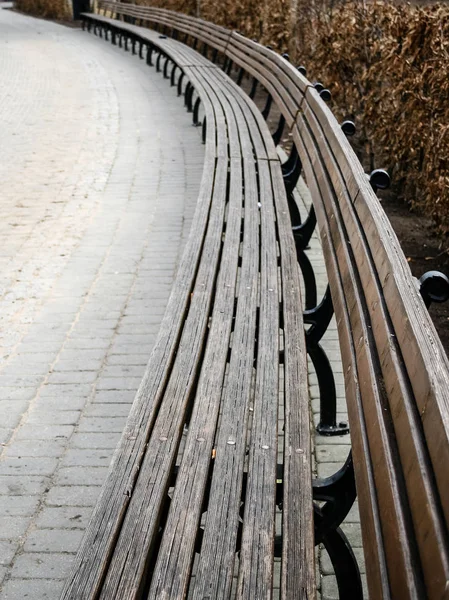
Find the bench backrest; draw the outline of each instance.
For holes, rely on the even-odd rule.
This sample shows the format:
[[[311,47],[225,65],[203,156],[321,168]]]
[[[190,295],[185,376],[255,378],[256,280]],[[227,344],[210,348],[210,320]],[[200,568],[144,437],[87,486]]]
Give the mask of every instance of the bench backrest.
[[[448,539],[449,511],[449,363],[394,232],[354,152],[336,120],[311,83],[285,59],[269,49],[238,34],[204,21],[162,9],[100,1],[99,6],[118,15],[127,15],[197,40],[220,52],[259,81],[276,103],[292,135],[312,197],[322,241],[339,334],[350,424],[369,590],[371,598],[444,598],[449,586],[449,562]]]

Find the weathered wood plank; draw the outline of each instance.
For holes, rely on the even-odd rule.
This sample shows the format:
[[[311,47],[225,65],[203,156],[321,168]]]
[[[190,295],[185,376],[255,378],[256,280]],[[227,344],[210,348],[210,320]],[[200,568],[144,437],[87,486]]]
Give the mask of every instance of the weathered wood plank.
[[[417,403],[445,517],[446,527],[449,527],[449,471],[446,467],[449,462],[449,361],[411,275],[410,270],[395,234],[379,202],[373,193],[359,164],[353,158],[354,154],[326,107],[320,106],[313,92],[308,91],[309,102],[322,126],[326,128],[329,143],[340,164],[345,160],[348,166],[342,169],[348,189],[364,231],[381,283],[385,300]]]
[[[201,260],[195,282],[189,310],[165,392],[151,435],[146,445],[146,451],[114,551],[100,597],[109,599],[115,596],[123,599],[134,598],[140,591],[156,534],[158,530],[159,519],[167,491],[171,472],[198,372],[213,299],[212,295],[218,270],[226,195],[227,161],[219,158],[215,167],[215,177],[212,203],[207,233],[201,254]]]
[[[293,138],[301,158],[308,186],[313,198],[322,241],[323,249],[339,334],[339,340],[345,378],[345,387],[348,413],[351,426],[351,442],[354,456],[355,472],[363,538],[368,541],[364,543],[365,560],[370,597],[391,599],[385,553],[383,547],[380,517],[367,432],[361,397],[355,351],[343,284],[339,271],[338,264],[330,233],[326,212],[320,198],[320,192],[312,165],[308,147],[304,144],[298,128],[293,130]]]
[[[187,591],[196,540],[204,501],[215,433],[233,322],[239,257],[241,226],[243,213],[242,174],[241,160],[231,158],[228,214],[219,274],[214,295],[214,303],[205,353],[201,363],[201,370],[184,452],[178,474],[159,553],[152,579],[149,596],[155,598],[183,599]],[[231,373],[230,377],[238,377],[238,372]]]
[[[313,599],[316,595],[314,540],[312,494],[311,447],[307,365],[307,357],[301,308],[300,277],[284,185],[280,165],[272,162],[270,166],[276,210],[282,281],[284,356],[284,420],[283,517],[282,533],[283,537],[281,596],[293,600]]]
[[[329,229],[338,262],[350,318],[363,406],[369,441],[370,453],[375,466],[374,476],[378,498],[385,551],[389,566],[396,565],[396,568],[389,568],[389,577],[394,597],[399,594],[404,598],[421,598],[423,590],[420,573],[415,571],[418,564],[414,544],[414,532],[410,525],[408,502],[404,492],[402,470],[398,460],[395,438],[389,417],[385,395],[379,376],[378,359],[372,337],[370,321],[366,319],[367,310],[351,251],[345,240],[347,239],[337,206],[323,166],[316,153],[314,153],[312,165],[329,222]],[[314,142],[305,123],[300,133],[306,145],[313,149]]]
[[[252,406],[252,387],[254,352],[256,333],[256,317],[259,298],[259,224],[257,183],[253,160],[243,158],[245,204],[241,270],[236,318],[229,368],[229,374],[223,395],[221,421],[215,446],[216,453],[209,495],[209,502],[200,557],[192,591],[192,600],[203,600],[206,596],[217,600],[229,598],[232,583],[241,503],[241,492],[246,449],[248,417]]]
[[[260,280],[260,318],[258,338],[258,347],[252,429],[249,441],[249,462],[238,580],[237,598],[248,600],[269,597],[271,593],[273,570],[274,548],[277,448],[277,433],[279,386],[278,372],[279,350],[279,296],[276,242],[270,173],[267,161],[260,161],[258,165],[260,203],[265,205],[265,210],[261,214],[261,240],[266,241],[261,249]]]
[[[337,164],[327,143],[324,132],[320,129],[313,113],[305,109],[304,116],[312,130],[321,155],[332,180],[347,233],[363,288],[379,358],[399,450],[402,468],[404,474],[417,542],[428,594],[430,598],[439,598],[444,592],[449,576],[448,551],[444,521],[440,508],[437,489],[435,488],[430,460],[423,438],[420,419],[405,368],[402,361],[402,352],[397,342],[378,277],[370,252],[366,245],[363,229],[358,219],[351,201],[345,191],[345,187]]]

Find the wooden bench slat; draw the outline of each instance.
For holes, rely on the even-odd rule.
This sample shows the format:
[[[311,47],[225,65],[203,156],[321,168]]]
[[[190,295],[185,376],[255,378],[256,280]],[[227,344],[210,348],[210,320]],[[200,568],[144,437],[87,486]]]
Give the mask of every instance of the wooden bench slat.
[[[306,91],[310,85],[300,72],[284,58],[260,44],[245,37],[235,32],[233,32],[228,45],[227,54],[233,50],[238,51],[239,55],[246,57],[246,63],[252,65],[258,74],[257,79],[263,74],[267,81],[271,81],[278,93],[282,95],[283,102],[288,108],[294,118],[300,108],[304,98]],[[291,126],[291,121],[287,123]]]
[[[343,170],[350,194],[366,236],[382,286],[385,299],[411,383],[421,418],[445,516],[446,527],[449,527],[449,471],[446,467],[449,462],[449,362],[426,308],[410,276],[410,270],[390,223],[356,162],[350,168],[352,151],[348,143],[343,140],[329,116],[325,107],[319,106],[316,98],[310,93],[310,103],[314,102],[314,110],[323,125],[328,123],[328,138],[335,155],[346,159],[347,166]]]
[[[277,451],[278,405],[279,395],[278,369],[279,353],[279,299],[276,239],[271,189],[271,176],[268,163],[261,160],[258,164],[260,204],[266,209],[261,212],[261,238],[263,245],[261,249],[260,282],[260,317],[259,322],[257,363],[251,435],[249,441],[249,463],[243,522],[237,591],[237,597],[247,600],[270,597],[273,577]]]
[[[157,23],[193,36],[219,50],[224,51],[226,47],[230,32],[217,26],[213,26],[204,21],[193,20],[193,19],[165,9],[158,9],[151,7],[134,7],[113,3],[109,3],[107,8],[119,15],[125,15],[139,18],[147,22]]]
[[[155,598],[183,599],[187,592],[195,546],[211,461],[211,453],[216,429],[234,314],[239,256],[241,226],[243,213],[243,182],[241,160],[231,159],[228,213],[224,243],[205,353],[201,363],[201,370],[185,447],[175,486],[158,558],[153,573],[149,596]],[[230,378],[242,374],[238,371],[231,373]],[[242,319],[247,318],[240,311],[236,315]],[[238,511],[234,517],[238,519]]]
[[[215,81],[217,86],[220,86],[233,100],[232,104],[234,113],[239,130],[248,131],[248,137],[245,136],[245,148],[242,149],[244,156],[249,156],[254,152],[257,158],[268,159],[267,149],[264,144],[252,113],[248,106],[248,99],[239,94],[240,88],[227,77],[224,73],[218,71],[211,74],[211,81]],[[275,153],[274,148],[271,148],[271,154]]]
[[[244,91],[221,72],[217,71],[214,75],[220,85],[229,91],[235,98],[239,105],[250,132],[254,148],[255,156],[259,159],[265,159],[274,161],[279,164],[279,158],[270,132],[266,122],[254,102],[248,98]]]
[[[191,395],[194,388],[201,353],[208,324],[213,290],[219,261],[226,195],[227,161],[220,158],[216,160],[213,198],[206,237],[201,255],[201,261],[197,275],[189,309],[162,403],[150,437],[122,527],[117,541],[100,598],[112,598],[115,594],[121,598],[132,598],[144,576],[150,551],[157,534],[163,496],[167,494],[170,474],[173,466]]]
[[[313,114],[305,108],[304,117],[312,128],[323,159],[332,176],[334,188],[339,196],[339,205],[357,265],[365,295],[384,380],[400,455],[401,464],[408,492],[408,498],[415,527],[415,531],[428,592],[432,598],[441,596],[449,579],[449,567],[447,543],[443,516],[440,511],[438,493],[434,485],[430,460],[422,439],[421,426],[414,399],[393,330],[390,325],[390,319],[378,282],[377,273],[365,244],[363,230],[358,222],[352,205],[344,191],[344,185],[337,175],[338,167]]]
[[[357,278],[357,272],[345,241],[345,233],[323,165],[317,152],[313,165],[322,198],[325,204],[328,218],[332,217],[330,224],[330,233],[336,252],[340,271],[345,287],[345,294],[348,304],[354,343],[357,350],[356,358],[363,401],[363,408],[368,432],[371,456],[375,466],[374,475],[377,489],[381,492],[378,496],[384,543],[387,559],[390,565],[392,560],[401,567],[389,571],[393,596],[400,594],[405,598],[420,598],[423,592],[422,584],[416,571],[416,565],[420,563],[410,542],[414,537],[414,533],[410,526],[408,502],[403,488],[402,471],[397,458],[396,442],[389,418],[384,391],[378,382],[378,373],[375,371],[378,359],[369,323],[365,322],[366,306]],[[305,122],[300,134],[305,140],[311,135]],[[311,136],[307,143],[314,144]],[[339,176],[334,171],[334,178]]]
[[[241,48],[246,47],[247,54],[253,57],[257,61],[272,65],[274,73],[281,73],[279,81],[283,83],[287,83],[286,87],[295,98],[299,92],[301,98],[305,94],[307,89],[311,86],[310,82],[287,60],[269,48],[234,31],[232,34],[232,42],[236,41]]]
[[[276,76],[269,69],[258,64],[255,66],[250,58],[236,45],[230,43],[225,53],[237,64],[242,67],[250,74],[257,78],[271,95],[281,111],[285,118],[289,127],[293,122],[297,111],[293,102],[288,95],[283,94],[277,83]]]
[[[359,384],[356,363],[356,353],[352,337],[352,331],[345,296],[343,283],[339,272],[337,259],[331,238],[326,214],[323,205],[316,201],[315,208],[320,230],[327,270],[332,292],[332,298],[338,326],[340,347],[343,364],[349,365],[344,374],[347,405],[350,422],[359,423],[351,431],[351,442],[357,466],[355,473],[361,518],[361,525],[364,539],[373,542],[364,546],[365,560],[370,597],[388,600],[391,598],[385,554],[382,541],[382,532],[372,464]],[[308,187],[313,197],[318,198],[320,193],[309,153],[296,127],[292,132],[295,144],[301,157]]]
[[[284,356],[284,455],[283,481],[282,560],[281,597],[296,600],[316,597],[314,538],[313,520],[309,517],[313,513],[312,498],[311,448],[310,422],[308,412],[309,400],[307,389],[303,383],[307,376],[307,358],[303,335],[304,327],[301,309],[300,278],[284,184],[279,164],[270,163],[270,167],[276,208],[276,216],[282,273]]]
[[[192,586],[192,600],[202,600],[206,597],[222,600],[229,598],[234,572],[235,556],[241,504],[241,492],[246,452],[248,419],[253,401],[252,382],[253,376],[254,346],[248,341],[256,339],[256,317],[259,300],[259,261],[254,249],[259,247],[259,225],[257,184],[254,162],[243,158],[243,164],[245,205],[244,212],[244,228],[241,269],[235,329],[233,336],[228,378],[223,392],[221,421],[215,446],[216,452],[209,495],[209,505],[212,509],[207,512],[201,551],[196,574]]]

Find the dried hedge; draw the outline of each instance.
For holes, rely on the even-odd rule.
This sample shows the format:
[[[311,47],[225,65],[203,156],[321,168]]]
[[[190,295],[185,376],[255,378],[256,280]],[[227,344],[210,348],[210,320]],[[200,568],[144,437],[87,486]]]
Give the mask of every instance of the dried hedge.
[[[15,0],[15,7],[21,11],[33,15],[53,19],[62,19],[71,18],[71,12],[67,0]]]
[[[442,234],[449,234],[449,87],[448,74],[449,42],[449,6],[441,4],[419,7],[407,4],[397,5],[381,2],[363,5],[351,2],[309,16],[311,20],[299,22],[297,39],[303,40],[300,48],[298,43],[295,49],[314,77],[320,78],[331,87],[334,95],[333,110],[340,117],[354,116],[367,144],[363,159],[367,167],[384,166],[391,172],[397,192],[409,203],[431,216]]]

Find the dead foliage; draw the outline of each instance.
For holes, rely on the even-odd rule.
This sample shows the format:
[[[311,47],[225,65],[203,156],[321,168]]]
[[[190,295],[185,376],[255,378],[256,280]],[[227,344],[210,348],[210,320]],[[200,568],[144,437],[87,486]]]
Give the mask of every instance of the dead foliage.
[[[340,117],[354,116],[366,147],[363,159],[367,168],[384,167],[390,171],[397,192],[408,202],[431,216],[442,234],[447,235],[449,231],[449,85],[448,77],[449,39],[449,6],[440,4],[422,7],[375,2],[370,4],[353,3],[338,5],[310,14],[308,19],[299,19],[297,40],[302,39],[301,47],[296,45],[295,50],[308,67],[309,72],[332,88],[334,98],[333,110]]]
[[[71,12],[67,0],[15,0],[15,7],[22,12],[45,18],[61,20],[72,17]]]

